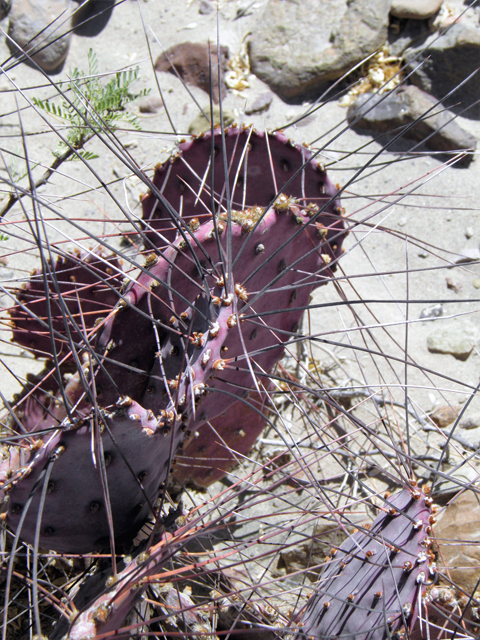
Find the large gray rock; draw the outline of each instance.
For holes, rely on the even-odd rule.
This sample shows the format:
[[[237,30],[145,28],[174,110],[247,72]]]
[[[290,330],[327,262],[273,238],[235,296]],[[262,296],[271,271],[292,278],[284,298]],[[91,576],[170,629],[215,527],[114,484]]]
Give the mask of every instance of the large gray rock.
[[[480,99],[480,73],[478,73],[463,86],[459,86],[461,82],[478,69],[480,57],[480,28],[475,28],[463,23],[459,23],[452,26],[449,31],[440,37],[436,34],[432,35],[422,47],[412,49],[406,52],[405,57],[406,64],[405,69],[406,73],[412,73],[410,80],[422,89],[443,101],[446,95],[451,91],[458,88],[444,104],[456,112],[470,118],[480,118],[480,103],[465,111],[465,109]]]
[[[44,72],[51,73],[60,72],[67,55],[70,41],[70,25],[71,9],[68,0],[15,0],[11,9],[7,43],[13,55],[20,55],[25,51]]]
[[[422,20],[427,19],[435,15],[439,10],[442,4],[443,0],[392,0],[390,12],[392,16],[402,19],[417,19]]]
[[[318,94],[327,81],[337,79],[363,59],[386,43],[390,0],[268,0],[264,14],[260,17],[249,41],[251,70],[285,100],[298,101]]]
[[[353,128],[366,130],[377,133],[390,133],[397,135],[404,126],[405,130],[403,137],[424,143],[426,147],[435,151],[446,152],[455,152],[459,150],[476,149],[477,142],[474,136],[464,131],[457,123],[453,114],[444,108],[441,104],[437,105],[437,100],[417,87],[404,85],[398,89],[388,94],[381,95],[369,93],[361,94],[349,108],[348,113],[348,122]],[[469,163],[473,158],[473,153],[464,157],[463,164]]]

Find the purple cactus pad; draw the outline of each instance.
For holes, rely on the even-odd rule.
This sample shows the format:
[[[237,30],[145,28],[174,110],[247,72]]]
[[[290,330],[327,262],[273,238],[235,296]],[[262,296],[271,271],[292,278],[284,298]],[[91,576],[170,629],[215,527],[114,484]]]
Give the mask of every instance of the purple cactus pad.
[[[431,550],[431,498],[415,486],[401,491],[388,499],[370,529],[359,530],[347,539],[336,551],[323,572],[313,595],[298,618],[299,629],[295,640],[386,640],[398,632],[408,634],[420,612],[425,591],[435,572]]]

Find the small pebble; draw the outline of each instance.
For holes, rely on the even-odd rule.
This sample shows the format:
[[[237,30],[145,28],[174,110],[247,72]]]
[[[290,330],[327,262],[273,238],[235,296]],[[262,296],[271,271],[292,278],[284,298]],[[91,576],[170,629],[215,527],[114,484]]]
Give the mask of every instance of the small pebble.
[[[436,329],[428,336],[427,343],[428,350],[432,353],[446,354],[450,354],[459,360],[463,361],[467,360],[478,341],[478,330],[476,325],[466,320],[467,321],[451,322],[447,324],[443,324]]]
[[[480,289],[480,278],[478,277],[476,277],[473,281],[473,285],[476,289]]]
[[[431,420],[440,428],[446,428],[456,420],[460,412],[460,408],[457,406],[443,405],[435,410],[430,416]]]
[[[455,264],[462,264],[466,263],[480,260],[480,251],[478,247],[472,247],[470,248],[466,247],[460,252],[460,256],[456,261],[455,259]]]
[[[472,227],[468,227],[465,231],[465,237],[468,239],[472,238],[474,234],[474,230]]]
[[[212,13],[215,9],[215,7],[213,3],[209,0],[201,0],[199,9],[199,13],[203,15],[207,15]]]
[[[446,277],[446,284],[448,289],[452,290],[456,293],[460,292],[462,288],[462,285],[456,282],[450,277]]]
[[[464,420],[461,423],[461,428],[468,430],[475,429],[479,427],[480,425],[480,414],[476,413],[469,416]]]
[[[252,104],[246,107],[245,112],[248,115],[256,114],[261,113],[269,109],[273,98],[273,93],[265,92],[256,98]]]
[[[163,102],[160,97],[156,96],[148,96],[140,101],[139,105],[139,109],[140,113],[149,114],[153,114],[158,113],[163,106]]]
[[[442,304],[439,304],[424,308],[421,312],[420,317],[421,318],[436,318],[442,316],[443,312],[443,308]]]

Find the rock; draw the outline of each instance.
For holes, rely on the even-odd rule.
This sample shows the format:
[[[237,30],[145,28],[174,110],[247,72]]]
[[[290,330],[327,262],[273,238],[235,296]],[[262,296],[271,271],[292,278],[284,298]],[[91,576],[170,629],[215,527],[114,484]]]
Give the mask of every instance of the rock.
[[[139,109],[140,113],[147,114],[154,114],[159,112],[163,106],[163,100],[158,96],[148,96],[144,98],[139,102]]]
[[[252,72],[269,85],[271,89],[285,100],[298,102],[312,97],[317,97],[325,83],[338,78],[386,42],[390,0],[332,0],[320,3],[316,0],[268,0],[263,15],[259,17],[249,39],[249,51]]]
[[[472,227],[467,227],[465,230],[465,236],[467,239],[471,239],[473,237],[474,233],[474,228]]]
[[[460,427],[463,429],[468,430],[477,429],[480,425],[480,413],[473,413],[466,418],[460,423]]]
[[[442,4],[443,0],[392,0],[391,5],[390,14],[396,18],[405,19],[425,20],[435,15],[439,10]]]
[[[11,0],[0,0],[0,20],[2,20],[6,17],[9,12],[11,8]]]
[[[156,71],[169,72],[176,75],[175,70],[184,81],[202,89],[210,94],[210,60],[209,45],[205,43],[195,43],[185,42],[173,46],[157,58],[155,65]],[[220,47],[221,87],[220,92],[218,81],[218,61],[216,44],[210,47],[211,57],[212,91],[214,103],[218,103],[220,96],[224,97],[226,93],[226,87],[223,81],[223,75],[227,69],[228,49],[225,45]]]
[[[455,407],[449,405],[445,405],[436,409],[430,416],[431,420],[439,427],[443,429],[447,427],[454,422],[457,418],[460,412],[461,408],[457,406]]]
[[[460,256],[455,262],[455,264],[462,264],[476,261],[480,261],[480,249],[477,247],[465,247],[461,252]]]
[[[404,85],[387,94],[379,94],[367,93],[361,94],[349,108],[347,118],[351,128],[396,135],[399,127],[406,127],[404,137],[424,143],[429,149],[442,152],[453,152],[470,149],[475,150],[477,142],[474,136],[464,131],[457,123],[453,114],[445,109],[437,100],[413,85],[408,86]],[[461,159],[464,165],[470,163],[474,156],[473,152]],[[412,127],[408,128],[412,123],[416,123]],[[424,116],[428,112],[428,117]]]
[[[437,318],[443,315],[443,305],[441,304],[436,304],[425,308],[421,311],[420,318]]]
[[[215,5],[209,0],[201,0],[199,9],[199,13],[203,15],[207,15],[212,13],[215,9]]]
[[[115,0],[80,0],[80,5],[75,11],[72,17],[72,23],[76,35],[91,37],[98,35],[105,27],[109,21],[115,5]]]
[[[480,496],[469,489],[463,493],[450,503],[441,514],[435,527],[435,533],[442,558],[448,568],[451,580],[468,594],[472,593],[478,585],[480,558],[480,547],[478,543],[480,536]]]
[[[210,130],[211,126],[210,121],[206,119],[204,115],[201,112],[192,122],[189,127],[187,132],[191,135],[197,135],[203,132]],[[223,122],[225,127],[226,127],[234,123],[234,115],[232,111],[224,108],[223,111]],[[215,105],[213,109],[213,115],[214,125],[220,125],[221,121],[220,110],[219,106]],[[209,106],[203,108],[205,114],[210,116],[211,112]]]
[[[36,64],[47,73],[56,73],[61,71],[69,49],[70,39],[70,20],[71,10],[68,0],[44,0],[40,2],[33,0],[16,0],[11,8],[7,43],[12,54],[20,56],[25,50],[34,61],[34,63],[30,63],[28,59],[24,59],[28,64]]]
[[[252,104],[246,107],[245,112],[248,115],[258,114],[264,112],[268,110],[271,104],[273,97],[272,93],[268,92],[264,92],[255,99]]]
[[[450,463],[444,463],[442,467],[443,475],[437,477],[433,498],[435,503],[441,505],[445,505],[451,500],[464,488],[470,486],[479,480],[479,471],[474,465],[469,462],[465,462],[464,457],[454,452],[458,445],[452,442],[453,447],[450,447],[449,456]],[[429,482],[433,479],[431,475],[425,475],[425,481]],[[457,430],[455,430],[455,435],[457,434]],[[457,535],[457,539],[461,536]]]
[[[447,276],[446,279],[446,285],[448,289],[452,290],[456,293],[459,293],[462,289],[463,288],[461,284],[453,280],[451,277]]]
[[[466,360],[469,356],[473,348],[477,341],[477,331],[475,326],[466,320],[462,322],[454,322],[446,326],[439,327],[428,337],[427,342],[428,350],[433,353],[450,354],[460,360]]]
[[[480,289],[480,278],[476,277],[475,279],[474,277],[473,284],[474,288],[479,289]]]
[[[462,113],[465,117],[480,118],[480,105],[476,104],[467,110],[464,110],[480,99],[480,77],[478,73],[466,83],[459,88],[460,83],[477,70],[480,57],[480,29],[474,28],[464,23],[454,24],[444,35],[434,34],[428,38],[424,46],[408,50],[405,55],[405,72],[411,74],[410,78],[411,82],[430,94],[443,101],[446,106],[456,113]],[[458,87],[458,89],[445,102],[445,96]]]

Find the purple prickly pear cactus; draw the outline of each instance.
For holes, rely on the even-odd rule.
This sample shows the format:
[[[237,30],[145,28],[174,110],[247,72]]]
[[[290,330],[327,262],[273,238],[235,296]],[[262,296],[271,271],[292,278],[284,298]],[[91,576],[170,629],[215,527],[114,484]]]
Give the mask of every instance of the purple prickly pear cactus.
[[[153,574],[158,573],[166,563],[170,560],[181,545],[172,534],[165,532],[162,536],[162,540],[150,549],[139,554],[134,558],[129,558],[120,572],[114,577],[110,575],[105,582],[105,588],[98,593],[98,580],[96,576],[86,582],[80,595],[90,603],[84,609],[71,617],[68,626],[68,633],[64,636],[70,640],[83,640],[120,629],[126,617],[129,613],[137,600],[148,587],[148,577]],[[64,630],[65,624],[61,624],[54,634],[55,640],[61,637],[58,633]]]
[[[158,422],[151,413],[132,400],[124,398],[107,412],[103,410],[73,425],[66,418],[60,427],[43,437],[44,445],[32,455],[17,481],[14,475],[9,495],[8,523],[16,529],[24,509],[43,471],[54,455],[55,459],[48,484],[44,509],[40,513],[40,490],[34,494],[21,530],[21,537],[30,543],[34,540],[37,523],[40,523],[40,545],[66,553],[78,553],[108,547],[109,539],[108,509],[110,507],[113,527],[117,541],[131,540],[153,508],[161,484],[165,478],[171,453],[168,439],[160,432],[155,439],[146,434],[157,427]],[[108,479],[108,496],[102,486],[102,465]]]
[[[256,345],[267,347],[259,334],[265,334],[283,309],[294,307],[300,311],[289,327],[282,327],[282,331],[290,331],[299,321],[312,289],[329,280],[342,251],[342,243],[345,232],[337,190],[309,150],[290,144],[282,133],[268,134],[230,128],[225,133],[226,157],[223,153],[220,131],[214,133],[214,201],[218,214],[214,223],[211,214],[211,134],[205,134],[188,143],[181,144],[178,154],[156,170],[153,183],[163,197],[161,202],[151,194],[144,200],[144,217],[157,232],[148,236],[153,243],[164,244],[163,236],[170,240],[177,234],[177,242],[166,249],[161,256],[151,253],[146,256],[145,270],[125,295],[118,318],[113,317],[99,338],[99,348],[115,345],[108,357],[114,362],[105,366],[121,387],[109,390],[101,375],[97,377],[97,390],[104,403],[114,401],[119,392],[137,399],[148,387],[148,377],[139,372],[155,370],[155,355],[158,345],[168,341],[170,351],[177,350],[176,374],[183,358],[184,345],[178,335],[185,332],[192,321],[192,305],[201,293],[208,298],[202,302],[208,305],[225,291],[224,285],[215,285],[231,270],[231,281],[258,295],[248,303],[257,319]],[[232,226],[228,229],[225,194],[224,160],[229,168]],[[231,236],[233,265],[226,264],[227,237]],[[130,341],[132,326],[144,337],[141,344]],[[278,214],[296,202],[295,214],[283,217]],[[277,198],[276,209],[263,210]],[[276,191],[284,183],[287,196]],[[182,228],[182,236],[171,227],[176,224]],[[262,317],[258,306],[263,306],[268,316]],[[276,340],[283,342],[290,337],[284,334]],[[184,213],[182,218],[173,215],[171,211]],[[166,360],[165,347],[162,351],[162,361]],[[220,256],[218,235],[223,248]]]
[[[296,639],[329,640],[344,638],[351,640],[382,640],[409,634],[423,605],[426,586],[435,573],[435,567],[432,563],[431,538],[432,507],[430,497],[415,486],[391,497],[371,527],[355,533],[336,550],[321,578],[318,590],[309,601],[300,617]],[[167,562],[186,540],[191,539],[195,529],[188,522],[173,534],[162,533],[162,540],[146,553],[140,553],[133,559],[127,559],[115,578],[94,576],[83,585],[77,600],[88,603],[70,618],[68,625],[62,623],[54,633],[53,640],[65,637],[71,640],[87,638],[119,629],[137,600],[148,586],[148,577],[159,573]]]
[[[18,304],[10,310],[13,329],[13,340],[31,351],[38,357],[49,357],[53,354],[52,335],[57,355],[65,355],[70,351],[69,340],[82,346],[86,343],[83,331],[92,328],[96,320],[109,312],[118,299],[117,291],[121,284],[121,265],[116,256],[105,256],[102,250],[59,257],[54,265],[50,265],[49,270],[45,275],[37,269],[29,282],[17,295]]]
[[[79,553],[105,548],[112,536],[121,541],[131,539],[150,513],[170,471],[176,474],[178,456],[196,433],[223,414],[228,428],[238,420],[239,401],[251,392],[261,392],[263,381],[284,353],[284,344],[295,334],[313,290],[331,279],[345,232],[335,188],[307,150],[288,145],[282,134],[264,135],[248,129],[227,131],[227,166],[238,166],[231,180],[248,174],[248,190],[232,187],[234,205],[252,202],[252,207],[227,211],[220,206],[226,192],[221,172],[215,176],[214,195],[220,211],[212,217],[200,197],[181,194],[180,201],[174,201],[168,185],[184,184],[187,177],[175,175],[175,167],[188,167],[189,174],[206,177],[211,138],[207,135],[181,146],[182,157],[171,165],[166,184],[159,185],[160,168],[154,181],[181,212],[196,213],[196,204],[205,215],[205,223],[194,216],[164,251],[149,252],[141,274],[126,289],[113,310],[102,304],[106,316],[98,328],[94,354],[85,351],[82,365],[63,390],[57,390],[52,408],[23,411],[30,432],[42,431],[44,443],[10,481],[7,521],[15,530],[22,523],[21,538],[32,543],[38,530],[41,546],[62,552]],[[259,433],[264,420],[262,409],[252,409],[256,414],[245,442],[236,450],[246,453]],[[49,478],[46,493],[39,488],[48,466]],[[215,168],[222,153],[219,133],[213,138],[220,146],[215,155]],[[289,195],[277,194],[277,185],[286,183]],[[75,295],[70,312],[82,314]],[[75,271],[75,283],[84,283],[83,273]],[[43,335],[41,349],[48,351],[48,338]],[[43,406],[38,392],[31,400]]]
[[[420,612],[427,584],[435,574],[431,545],[432,501],[428,494],[415,485],[389,497],[370,529],[359,530],[347,539],[334,553],[320,578],[317,589],[298,618],[299,629],[295,639],[332,640],[339,638],[350,640],[385,640],[402,631],[408,636]]]
[[[265,414],[268,413],[267,394],[261,395],[252,391],[246,401],[238,400],[223,414],[210,421],[194,433],[191,442],[184,447],[183,451],[175,456],[175,463],[172,475],[174,480],[183,484],[192,484],[198,487],[206,487],[219,480],[242,460],[252,448],[265,426],[267,419]]]
[[[227,210],[227,194],[225,184],[225,163],[228,170],[230,202],[231,209],[242,211],[255,206],[268,207],[282,191],[300,200],[300,204],[305,206],[310,202],[315,203],[320,209],[336,196],[337,190],[326,174],[323,165],[314,158],[311,150],[304,146],[294,145],[283,132],[263,133],[249,127],[241,129],[232,127],[225,130],[225,150],[223,146],[221,129],[214,129],[213,140],[210,132],[202,134],[190,141],[181,143],[177,153],[156,169],[153,180],[154,190],[143,198],[143,216],[150,239],[158,247],[174,239],[180,222],[188,224],[196,217],[202,222],[211,216],[213,200],[216,213]],[[341,232],[343,225],[339,218],[339,200],[333,200],[322,212],[318,220],[328,229],[327,237],[337,258],[341,255]],[[157,192],[162,193],[162,200],[156,197]]]

